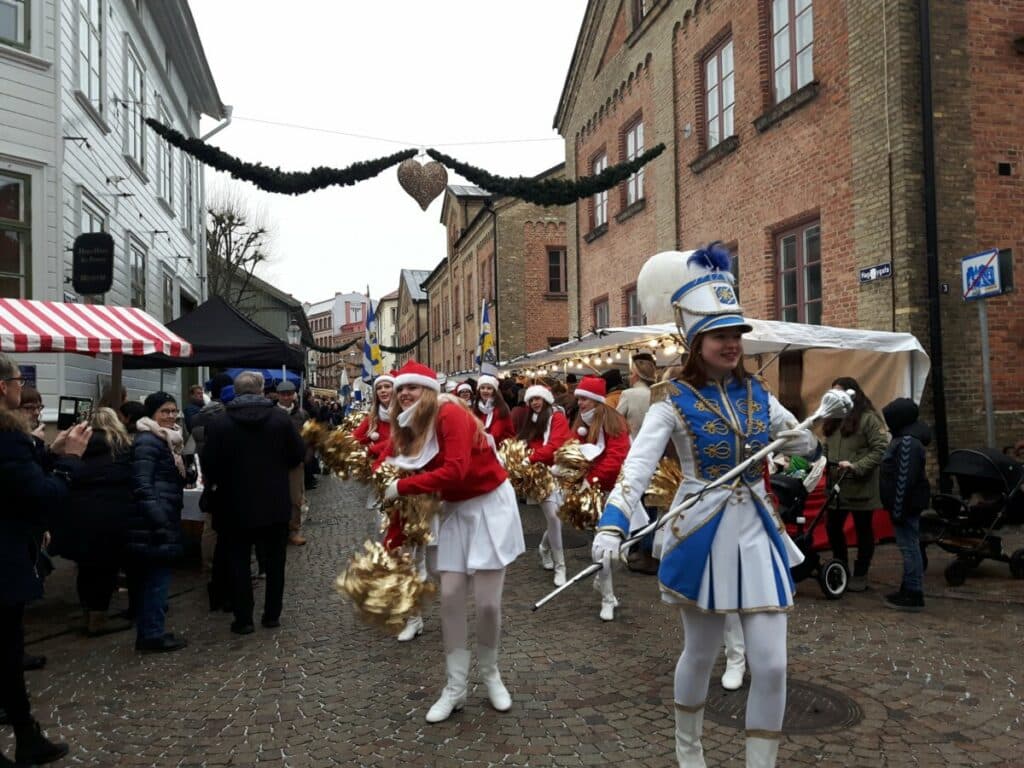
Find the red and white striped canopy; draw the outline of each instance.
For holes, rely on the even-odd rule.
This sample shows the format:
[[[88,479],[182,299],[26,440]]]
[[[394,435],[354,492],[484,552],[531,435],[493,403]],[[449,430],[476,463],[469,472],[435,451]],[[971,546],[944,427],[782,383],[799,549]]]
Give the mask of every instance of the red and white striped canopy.
[[[191,357],[192,345],[173,333],[141,309],[127,307],[10,299],[0,299],[0,352],[73,352],[85,354],[114,353],[141,355],[160,353],[173,357]]]

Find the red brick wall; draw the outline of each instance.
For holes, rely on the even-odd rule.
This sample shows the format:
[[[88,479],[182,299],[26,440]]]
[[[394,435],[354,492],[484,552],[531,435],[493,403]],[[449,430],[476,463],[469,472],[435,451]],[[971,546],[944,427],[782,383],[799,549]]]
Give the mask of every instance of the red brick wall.
[[[568,325],[568,308],[567,295],[557,296],[548,293],[548,248],[566,249],[566,226],[564,221],[528,221],[524,227],[524,267],[522,299],[525,303],[525,335],[526,349],[532,351],[544,348],[550,338],[566,336]]]

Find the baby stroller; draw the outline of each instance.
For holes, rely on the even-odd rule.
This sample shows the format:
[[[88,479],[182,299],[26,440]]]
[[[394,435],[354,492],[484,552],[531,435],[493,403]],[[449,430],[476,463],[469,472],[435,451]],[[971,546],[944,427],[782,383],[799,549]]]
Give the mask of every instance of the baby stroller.
[[[951,586],[963,585],[970,569],[977,567],[985,558],[1008,563],[1013,578],[1024,578],[1024,549],[1019,549],[1008,555],[1003,549],[1001,537],[993,533],[1007,523],[1024,521],[1024,466],[1011,457],[992,449],[960,449],[951,451],[943,474],[952,477],[956,483],[958,494],[936,493],[932,499],[933,510],[925,511],[921,518],[921,536],[922,550],[931,543],[957,556],[944,570],[945,581]]]
[[[844,470],[830,487],[828,497],[820,512],[808,525],[803,511],[809,493],[802,479],[778,473],[771,476],[770,482],[772,491],[779,503],[779,512],[794,542],[805,558],[803,562],[790,569],[795,583],[814,575],[826,599],[837,600],[843,596],[849,582],[849,574],[847,564],[833,558],[823,562],[819,552],[814,549],[813,536],[815,528],[824,520],[837,502],[842,481],[846,474]]]

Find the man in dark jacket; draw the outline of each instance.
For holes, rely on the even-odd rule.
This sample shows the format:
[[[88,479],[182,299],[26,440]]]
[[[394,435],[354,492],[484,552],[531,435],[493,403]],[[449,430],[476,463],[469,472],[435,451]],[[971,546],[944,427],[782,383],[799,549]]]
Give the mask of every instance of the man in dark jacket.
[[[305,497],[305,490],[317,487],[314,468],[315,460],[315,452],[310,446],[306,446],[303,466],[292,471],[290,478],[292,501],[292,514],[289,524],[289,543],[298,546],[306,545],[307,541],[301,533],[303,510],[306,504]],[[299,405],[295,386],[292,382],[286,380],[279,383],[276,388],[278,396],[277,405],[287,413],[300,435],[304,424],[310,417],[309,412]]]
[[[27,425],[18,412],[23,382],[18,366],[7,356],[0,354],[0,493],[4,501],[0,508],[0,705],[16,732],[16,763],[36,764],[52,762],[68,753],[68,745],[48,741],[31,715],[23,668],[24,639],[23,620],[25,603],[42,596],[42,584],[37,567],[48,513],[67,499],[71,477],[88,443],[91,431],[87,424],[80,424],[59,435],[53,446],[55,453],[62,454],[48,471],[39,463],[39,455],[27,430]]]
[[[211,492],[214,522],[218,532],[227,532],[229,566],[232,586],[232,605],[235,617],[230,629],[240,635],[253,632],[253,595],[250,574],[250,562],[253,545],[261,548],[266,569],[266,593],[261,623],[268,628],[279,626],[282,607],[288,528],[292,507],[288,473],[303,462],[304,444],[287,413],[263,396],[263,376],[248,370],[235,378],[234,385],[236,396],[207,428],[206,445],[200,458],[208,488]]]

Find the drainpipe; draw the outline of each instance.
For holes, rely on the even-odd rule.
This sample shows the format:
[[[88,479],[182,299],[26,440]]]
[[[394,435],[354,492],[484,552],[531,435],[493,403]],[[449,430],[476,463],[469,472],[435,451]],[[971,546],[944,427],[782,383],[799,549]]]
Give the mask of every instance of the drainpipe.
[[[204,142],[231,124],[232,120],[233,108],[231,105],[224,105],[225,120],[223,121],[206,134],[200,137],[200,140]]]
[[[492,269],[494,316],[493,320],[494,330],[495,358],[497,362],[501,360],[500,351],[500,314],[498,302],[499,293],[498,280],[498,227],[497,212],[489,199],[486,204],[488,211],[492,217],[493,268]]]
[[[931,375],[937,456],[940,468],[945,466],[948,454],[948,430],[944,386],[942,340],[940,308],[937,219],[937,201],[932,87],[930,16],[929,0],[921,0],[919,22],[921,76],[922,139],[923,159],[927,277],[928,285],[929,338],[932,367]]]

